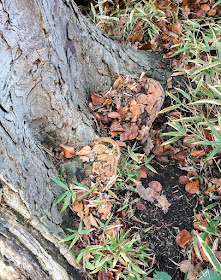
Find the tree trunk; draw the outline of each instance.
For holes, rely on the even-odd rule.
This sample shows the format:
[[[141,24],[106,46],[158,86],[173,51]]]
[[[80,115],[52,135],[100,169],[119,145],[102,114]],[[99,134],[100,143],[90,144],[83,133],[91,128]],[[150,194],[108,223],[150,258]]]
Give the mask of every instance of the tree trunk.
[[[148,76],[158,80],[163,86],[170,74],[170,70],[161,68],[158,63],[163,61],[160,56],[152,53],[130,49],[113,41],[104,35],[96,27],[91,25],[79,12],[75,3],[71,0],[0,0],[0,154],[0,279],[83,279],[77,271],[78,266],[75,261],[76,250],[69,251],[67,245],[58,241],[64,237],[62,225],[62,215],[54,204],[57,197],[60,193],[59,188],[49,179],[54,176],[55,168],[51,151],[54,146],[61,143],[78,147],[87,143],[94,139],[95,133],[93,118],[88,110],[88,93],[104,91],[110,88],[114,81],[120,75],[138,78],[143,71]]]

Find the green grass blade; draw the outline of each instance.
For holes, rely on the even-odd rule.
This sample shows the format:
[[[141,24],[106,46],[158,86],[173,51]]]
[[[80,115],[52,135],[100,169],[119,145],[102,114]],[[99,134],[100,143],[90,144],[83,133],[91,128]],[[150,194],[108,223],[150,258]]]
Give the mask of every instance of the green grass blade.
[[[68,193],[68,191],[65,192],[59,197],[55,203],[56,206]]]
[[[69,190],[68,186],[64,184],[64,183],[57,179],[53,178],[50,179],[55,182],[61,187],[66,190]]]
[[[62,208],[61,211],[62,213],[69,205],[71,197],[71,193],[69,191],[66,197]]]

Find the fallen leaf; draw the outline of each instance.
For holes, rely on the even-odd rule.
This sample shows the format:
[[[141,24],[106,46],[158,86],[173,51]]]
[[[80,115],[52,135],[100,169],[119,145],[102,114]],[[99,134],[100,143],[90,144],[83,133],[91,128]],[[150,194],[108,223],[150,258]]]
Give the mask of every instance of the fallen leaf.
[[[197,177],[198,175],[198,173],[197,172],[192,170],[193,171],[189,171],[187,175],[187,177],[190,181],[191,179],[192,181],[193,177]]]
[[[133,32],[140,31],[142,28],[142,26],[144,22],[140,21],[139,21],[133,31]]]
[[[132,99],[131,103],[130,104],[131,119],[133,119],[130,121],[135,122],[139,119],[141,112],[140,108],[135,99]]]
[[[105,204],[100,205],[98,209],[98,213],[102,214],[101,218],[102,220],[106,220],[108,215],[109,215],[112,208],[112,203],[110,202],[108,202]]]
[[[194,194],[199,191],[199,180],[195,180],[197,181],[190,182],[186,184],[185,189],[188,193]]]
[[[174,155],[174,159],[178,161],[180,165],[181,164],[183,167],[185,164],[185,160],[186,152],[183,150],[180,151]]]
[[[216,9],[210,9],[208,13],[209,16],[214,16],[216,13]]]
[[[210,10],[210,6],[207,4],[203,4],[199,7],[204,11],[209,11]]]
[[[209,262],[209,260],[205,253],[204,252],[203,248],[202,250],[201,248],[200,253],[203,259],[207,262]]]
[[[120,87],[122,84],[123,86],[124,80],[121,76],[114,82],[113,88],[116,89]]]
[[[189,242],[190,241],[190,237],[191,237],[189,232],[186,230],[184,229],[182,230],[177,234],[176,239],[177,244],[182,248],[186,248],[185,247]]]
[[[109,225],[114,227],[112,227],[104,230],[105,234],[112,236],[116,235],[120,230],[121,226],[120,220],[117,218],[115,222],[114,222]]]
[[[76,212],[78,216],[82,219],[84,218],[83,205],[83,203],[81,202],[75,201],[74,205],[72,207],[72,211]]]
[[[187,142],[187,140],[195,138],[195,136],[186,136],[183,140],[183,144],[186,148],[187,147],[191,148],[196,146],[196,144],[194,142],[190,143],[192,142]]]
[[[221,178],[217,179],[218,178],[213,178],[212,177],[211,182],[217,186],[215,187],[221,187]]]
[[[136,32],[132,34],[129,36],[131,42],[134,43],[137,41],[138,41],[139,36],[139,32]]]
[[[75,153],[79,156],[86,156],[90,154],[92,150],[90,146],[86,145],[86,146],[81,147],[77,153]]]
[[[107,271],[104,269],[98,272],[98,280],[113,280],[114,279],[112,273]]]
[[[87,219],[88,219],[88,220],[90,224],[91,225],[96,228],[100,228],[99,227],[96,220],[92,214],[90,214]]]
[[[180,22],[176,22],[172,27],[172,32],[174,32],[176,34],[180,35],[182,30],[182,26]]]
[[[125,142],[117,140],[115,142],[121,147],[126,147],[127,146]]]
[[[125,120],[127,117],[127,115],[129,111],[129,107],[127,106],[123,107],[118,110],[118,112],[120,115],[121,120]]]
[[[113,111],[109,113],[108,112],[108,117],[111,118],[120,118],[120,114],[117,112]]]
[[[121,125],[118,120],[114,119],[111,124],[110,127],[110,131],[113,132],[122,132],[126,130],[121,126]]]
[[[71,158],[74,154],[75,151],[73,147],[61,144],[60,147],[61,147],[65,157],[67,158]]]
[[[156,181],[152,181],[148,183],[148,184],[150,188],[155,190],[156,192],[160,192],[162,190],[162,186],[160,182]]]
[[[215,190],[216,186],[217,185],[213,185],[209,187],[205,192],[205,194],[209,194],[211,192]]]
[[[109,97],[110,98],[105,98],[97,94],[92,93],[91,96],[92,102],[95,107],[101,107],[109,105],[111,102],[111,98]]]
[[[136,189],[140,197],[145,200],[153,203],[156,198],[160,196],[152,192],[153,190],[149,188],[144,188],[141,184],[141,186],[138,185],[137,187],[136,185]]]
[[[195,280],[198,275],[198,271],[194,265],[192,264],[191,260],[186,260],[182,261],[179,265],[180,265],[180,271],[186,274],[187,273],[188,273],[187,276],[187,280]]]
[[[138,175],[138,177],[143,178],[147,178],[147,173],[145,169],[139,168],[141,169],[139,169],[136,171],[140,173],[140,175]]]
[[[129,128],[128,126],[125,130],[125,132],[123,132],[120,136],[120,140],[123,141],[127,140],[131,140],[137,137],[139,128],[138,127],[136,123],[130,123]]]
[[[215,251],[212,253],[214,253],[217,259],[221,262],[221,251]]]
[[[190,155],[193,157],[198,157],[199,158],[203,157],[206,153],[205,154],[205,150],[196,150],[192,151]]]
[[[179,179],[179,183],[186,185],[186,184],[190,182],[188,178],[186,177],[188,176],[180,176]]]
[[[157,198],[158,203],[158,207],[162,208],[163,212],[166,213],[167,213],[169,208],[171,205],[171,203],[169,203],[166,197],[167,196],[162,195]]]
[[[206,230],[202,228],[202,225],[205,229],[208,223],[206,219],[201,218],[200,220],[194,221],[194,229],[201,231],[202,231]],[[201,221],[201,226],[200,224]]]
[[[137,203],[136,206],[138,210],[142,211],[146,211],[146,206],[145,205],[141,203]]]

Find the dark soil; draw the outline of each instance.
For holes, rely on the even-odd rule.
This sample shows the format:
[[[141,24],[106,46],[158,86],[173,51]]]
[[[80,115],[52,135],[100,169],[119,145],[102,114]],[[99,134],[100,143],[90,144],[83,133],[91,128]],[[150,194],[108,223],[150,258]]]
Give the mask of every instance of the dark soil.
[[[194,209],[196,205],[197,199],[196,195],[189,194],[185,191],[184,186],[179,184],[178,180],[181,175],[186,175],[186,172],[174,166],[168,165],[164,167],[158,164],[153,167],[159,172],[152,177],[149,177],[143,181],[143,185],[147,187],[149,182],[155,180],[161,182],[163,189],[162,194],[166,196],[171,205],[167,213],[166,214],[158,207],[148,202],[142,201],[147,207],[147,211],[142,211],[136,210],[135,216],[148,224],[144,228],[153,227],[149,231],[142,236],[142,241],[146,240],[149,246],[156,255],[156,263],[154,267],[157,271],[162,271],[166,272],[171,276],[173,280],[178,280],[183,279],[178,266],[175,264],[179,264],[182,260],[186,259],[184,250],[177,245],[176,241],[176,237],[179,231],[185,229],[191,232],[193,227]]]

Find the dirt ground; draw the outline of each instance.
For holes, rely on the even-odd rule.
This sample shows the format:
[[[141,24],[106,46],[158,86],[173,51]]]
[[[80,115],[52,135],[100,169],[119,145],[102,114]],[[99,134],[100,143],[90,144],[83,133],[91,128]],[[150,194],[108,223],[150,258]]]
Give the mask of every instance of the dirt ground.
[[[178,181],[180,176],[187,173],[174,166],[169,165],[165,166],[155,163],[154,168],[159,172],[152,177],[149,177],[143,181],[144,187],[147,187],[149,182],[155,180],[160,182],[163,188],[162,192],[171,204],[167,213],[165,213],[159,208],[153,204],[142,200],[142,203],[146,205],[148,211],[142,211],[136,210],[135,216],[148,224],[144,228],[152,227],[149,231],[142,236],[142,239],[147,241],[149,246],[153,250],[156,255],[156,263],[154,266],[156,270],[166,272],[171,276],[173,280],[180,280],[182,277],[178,265],[184,258],[185,252],[188,251],[188,246],[185,251],[176,244],[176,236],[178,232],[186,228],[190,233],[193,227],[194,211],[197,201],[197,195],[188,194],[185,190],[183,185],[180,185]]]

